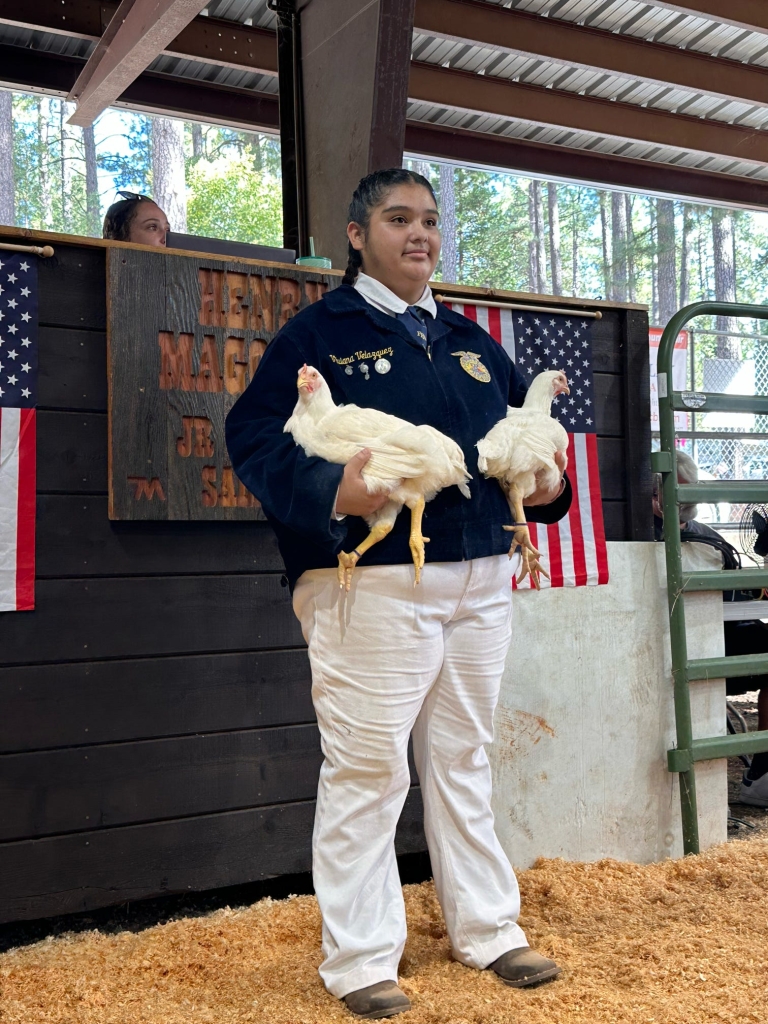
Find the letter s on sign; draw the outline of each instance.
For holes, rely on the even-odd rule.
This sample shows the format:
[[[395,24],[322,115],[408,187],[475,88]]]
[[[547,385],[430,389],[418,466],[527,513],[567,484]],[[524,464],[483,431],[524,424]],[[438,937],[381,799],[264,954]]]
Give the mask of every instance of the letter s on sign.
[[[216,507],[218,499],[218,493],[215,485],[216,481],[216,466],[207,466],[202,468],[202,480],[203,484],[202,499],[202,503],[204,507]]]

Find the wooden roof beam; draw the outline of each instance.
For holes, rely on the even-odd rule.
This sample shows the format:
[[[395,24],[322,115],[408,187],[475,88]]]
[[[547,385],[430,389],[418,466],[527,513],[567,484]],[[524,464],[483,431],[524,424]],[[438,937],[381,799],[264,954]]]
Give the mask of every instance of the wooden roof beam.
[[[88,127],[102,111],[115,102],[122,93],[203,9],[207,0],[122,0],[67,99],[77,104],[77,108],[68,123]]]
[[[412,61],[408,96],[412,100],[469,112],[522,120],[544,125],[695,151],[709,155],[726,156],[736,159],[768,163],[768,132],[686,115],[552,89]]]
[[[768,104],[768,69],[632,37],[471,0],[416,0],[415,30],[439,37],[533,57],[541,57],[567,65],[599,70],[645,81],[675,86],[697,92],[764,105]],[[768,2],[765,18],[768,25]]]

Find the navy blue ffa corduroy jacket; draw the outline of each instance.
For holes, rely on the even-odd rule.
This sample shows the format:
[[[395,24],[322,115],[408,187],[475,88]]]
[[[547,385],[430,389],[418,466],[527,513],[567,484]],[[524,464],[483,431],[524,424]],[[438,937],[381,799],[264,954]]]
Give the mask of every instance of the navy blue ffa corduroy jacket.
[[[269,345],[253,379],[226,419],[226,440],[235,473],[259,500],[276,533],[291,587],[306,569],[336,567],[339,550],[352,551],[369,533],[363,518],[348,516],[339,522],[331,516],[344,467],[306,454],[283,429],[298,399],[296,376],[305,363],[318,369],[329,385],[334,402],[378,409],[416,424],[428,424],[454,439],[461,446],[471,475],[469,501],[454,486],[444,489],[425,508],[426,562],[465,560],[508,552],[512,536],[501,527],[514,521],[498,481],[484,479],[478,470],[476,444],[506,412],[507,405],[521,407],[527,386],[505,351],[477,324],[437,303],[437,320],[429,318],[429,354],[397,319],[375,309],[353,287],[342,285],[292,318]],[[391,534],[364,554],[360,565],[411,563],[409,544],[410,510],[403,509]],[[571,504],[570,484],[554,503],[525,510],[530,521],[550,523],[562,519]],[[492,379],[484,383],[462,367],[458,352],[476,353]],[[390,364],[383,374],[374,368],[380,358]]]

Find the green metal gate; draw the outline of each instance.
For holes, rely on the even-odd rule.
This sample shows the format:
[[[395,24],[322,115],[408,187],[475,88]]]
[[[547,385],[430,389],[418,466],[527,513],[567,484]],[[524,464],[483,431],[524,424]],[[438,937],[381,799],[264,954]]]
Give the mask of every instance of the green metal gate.
[[[657,368],[661,450],[652,454],[652,470],[661,474],[677,747],[668,752],[668,771],[679,773],[684,849],[685,854],[699,852],[699,840],[695,778],[695,762],[768,750],[768,731],[693,739],[689,684],[696,680],[724,677],[741,677],[768,672],[768,654],[688,660],[684,600],[684,593],[768,587],[768,569],[752,568],[726,572],[717,570],[685,573],[682,568],[678,502],[768,502],[768,480],[750,481],[705,481],[695,485],[678,485],[677,475],[674,411],[734,412],[768,414],[768,395],[748,396],[698,392],[676,392],[672,390],[672,360],[675,341],[681,329],[696,316],[711,315],[768,320],[768,306],[749,305],[717,302],[697,302],[684,307],[673,316],[664,330],[659,348]]]

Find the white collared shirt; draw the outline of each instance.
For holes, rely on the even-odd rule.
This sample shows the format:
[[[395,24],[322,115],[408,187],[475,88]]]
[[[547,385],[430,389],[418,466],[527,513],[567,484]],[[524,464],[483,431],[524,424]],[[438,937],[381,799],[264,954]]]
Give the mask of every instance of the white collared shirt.
[[[405,312],[408,308],[409,304],[376,279],[360,271],[353,287],[362,295],[364,299],[377,309],[391,316]],[[425,285],[422,295],[413,305],[418,306],[435,318],[437,313],[436,304],[429,285]]]
[[[409,304],[403,300],[378,280],[359,271],[354,287],[373,307],[386,314],[392,316],[406,311]],[[422,295],[413,305],[419,306],[436,319],[436,304],[429,285],[425,285]],[[345,515],[336,514],[335,503],[332,518],[338,521],[344,520]]]

